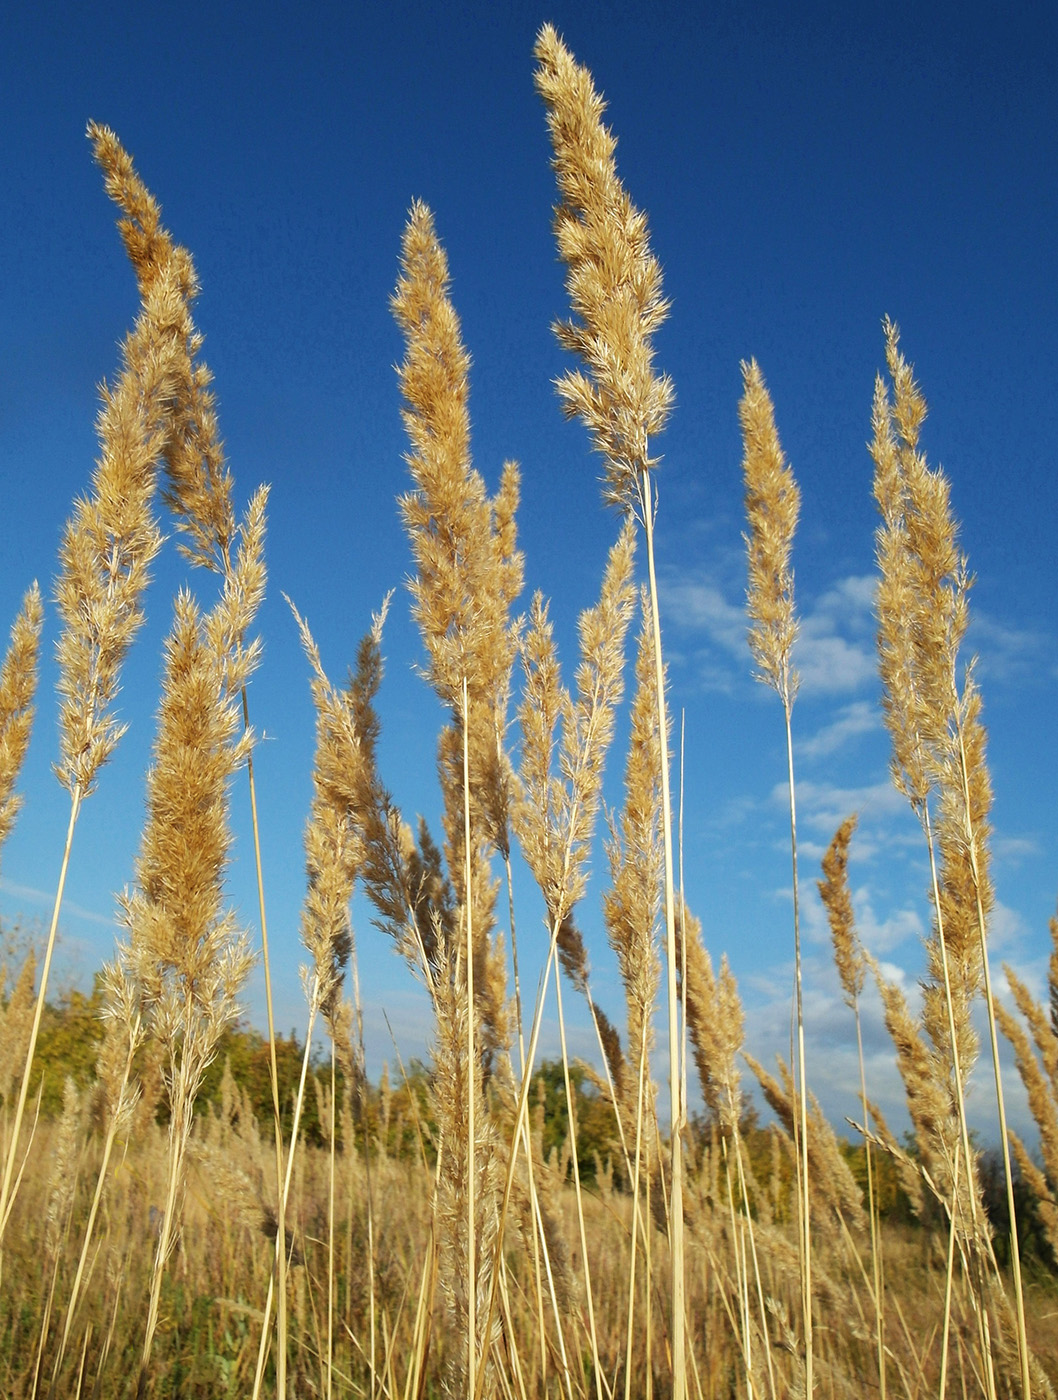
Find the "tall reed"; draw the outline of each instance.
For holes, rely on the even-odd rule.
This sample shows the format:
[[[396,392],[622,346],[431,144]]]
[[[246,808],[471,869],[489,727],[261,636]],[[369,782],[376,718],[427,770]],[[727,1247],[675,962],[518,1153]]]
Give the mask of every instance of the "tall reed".
[[[223,881],[230,850],[228,808],[230,780],[254,741],[242,728],[238,698],[260,655],[259,643],[246,637],[264,593],[264,491],[253,499],[243,526],[235,565],[216,607],[204,617],[187,592],[177,598],[173,628],[166,644],[166,667],[153,766],[148,780],[148,819],[137,864],[135,888],[122,901],[141,1013],[164,1050],[169,1119],[166,1192],[154,1259],[138,1389],[145,1392],[165,1268],[176,1239],[195,1098],[222,1035],[238,1014],[238,997],[253,960],[247,939],[223,904]]]
[[[909,1093],[909,1107],[924,1160],[939,1184],[953,1223],[973,1260],[985,1366],[992,1364],[984,1279],[991,1262],[991,1246],[966,1118],[965,1084],[978,1054],[977,1037],[970,1020],[972,1004],[983,989],[988,1022],[1009,1209],[1020,1377],[1024,1396],[1032,1391],[1009,1149],[987,946],[987,921],[994,899],[988,866],[991,796],[980,695],[971,664],[959,675],[959,651],[967,629],[970,580],[966,558],[958,544],[948,481],[939,469],[930,469],[918,445],[927,405],[901,352],[897,326],[885,320],[886,356],[893,397],[880,375],[876,383],[871,451],[875,464],[875,493],[882,519],[877,534],[880,577],[876,606],[884,714],[893,744],[891,775],[921,821],[930,859],[935,927],[928,945],[930,979],[924,990],[921,1026],[935,1053],[924,1056],[898,990],[882,987],[889,1024],[894,1031]],[[959,1176],[965,1176],[966,1195],[959,1203]]]
[[[747,609],[751,620],[749,643],[757,668],[756,678],[776,691],[783,708],[786,735],[795,957],[795,1012],[797,1041],[798,1113],[792,1128],[798,1153],[800,1238],[806,1394],[813,1395],[814,1374],[810,1159],[797,840],[796,801],[791,716],[800,680],[791,658],[797,630],[793,600],[792,548],[801,495],[778,438],[771,400],[758,365],[753,361],[742,364],[743,396],[738,407],[744,445],[743,469],[749,534],[745,537],[748,556]]]
[[[830,924],[835,961],[845,1000],[855,1017],[860,1084],[861,1110],[865,1127],[871,1121],[867,1095],[860,1002],[866,979],[867,962],[857,934],[848,877],[849,846],[859,818],[853,813],[838,828],[822,860],[823,879],[816,883]],[[871,1140],[866,1138],[865,1149],[874,1291],[876,1346],[880,1396],[884,1400],[887,1392],[885,1344],[884,1265],[880,1243]]]
[[[15,786],[28,749],[34,714],[34,699],[37,683],[40,634],[43,622],[43,607],[38,586],[34,583],[27,592],[11,629],[9,646],[0,669],[0,848],[11,831],[23,801]]]
[[[122,348],[122,370],[113,389],[103,386],[98,429],[101,450],[93,477],[91,495],[78,500],[63,536],[56,599],[63,626],[58,645],[60,712],[60,756],[56,774],[70,795],[70,813],[20,1089],[0,1189],[0,1245],[8,1222],[25,1104],[47,990],[74,833],[80,809],[125,730],[112,712],[123,658],[144,619],[141,598],[162,539],[152,509],[159,465],[169,442],[172,403],[186,350],[187,304],[196,289],[190,261],[174,252],[143,289],[140,313]]]
[[[232,480],[220,438],[211,374],[201,356],[203,340],[191,317],[190,305],[199,288],[190,252],[175,243],[161,220],[161,208],[139,175],[131,158],[111,129],[93,123],[88,126],[96,157],[104,173],[107,192],[122,214],[118,226],[143,297],[170,266],[182,268],[188,291],[181,310],[169,428],[163,451],[164,477],[162,495],[184,540],[179,547],[191,563],[230,579],[237,533]],[[272,1088],[277,1189],[282,1189],[283,1155],[270,958],[253,754],[249,751],[246,760],[257,882]],[[280,1277],[285,1278],[284,1221],[279,1219]],[[248,698],[244,687],[241,694],[244,730],[249,728]],[[285,1286],[281,1291],[279,1317],[281,1334],[285,1332]]]
[[[662,799],[661,807],[668,1008],[671,1178],[669,1204],[672,1290],[671,1323],[674,1397],[684,1400],[687,1387],[686,1361],[682,1138],[686,1112],[682,1090],[680,1010],[677,988],[676,916],[668,726],[654,549],[655,498],[652,473],[659,459],[651,454],[650,439],[663,430],[675,396],[671,379],[653,369],[653,337],[669,308],[661,293],[661,266],[650,250],[645,216],[633,204],[615,171],[615,140],[602,121],[604,106],[587,69],[577,64],[553,27],[547,24],[538,34],[536,84],[547,108],[560,200],[555,212],[555,230],[560,256],[565,263],[573,318],[554,325],[560,344],[587,367],[565,373],[557,383],[565,414],[582,418],[604,460],[604,496],[622,510],[637,512],[646,540],[660,742]]]

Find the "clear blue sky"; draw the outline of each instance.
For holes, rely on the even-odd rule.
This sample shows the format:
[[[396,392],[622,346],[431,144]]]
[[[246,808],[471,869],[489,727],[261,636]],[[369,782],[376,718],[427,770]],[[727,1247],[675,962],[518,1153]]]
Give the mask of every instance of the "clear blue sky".
[[[528,587],[550,595],[569,674],[578,611],[592,601],[615,521],[602,507],[585,431],[561,419],[551,382],[565,365],[548,326],[566,307],[550,226],[554,192],[543,113],[532,86],[532,43],[541,22],[552,20],[607,96],[622,178],[649,220],[674,311],[657,344],[679,400],[661,447],[659,541],[674,708],[686,714],[685,883],[715,957],[728,951],[747,1003],[749,1045],[766,1060],[786,1044],[792,952],[781,714],[774,696],[753,684],[744,634],[738,364],[751,354],[761,363],[804,500],[795,560],[804,686],[795,712],[804,885],[841,817],[862,812],[851,872],[865,941],[910,988],[921,971],[926,875],[917,829],[888,786],[870,617],[874,518],[866,443],[883,314],[896,318],[931,408],[924,445],[948,472],[976,582],[972,603],[996,795],[994,953],[1042,988],[1058,874],[1054,538],[1058,385],[1056,16],[1050,6],[957,6],[516,4],[129,5],[19,7],[8,18],[0,70],[3,158],[0,448],[4,509],[0,612],[5,628],[31,578],[50,593],[61,527],[94,462],[96,392],[136,311],[135,289],[83,131],[90,117],[114,126],[196,262],[204,289],[197,308],[240,500],[262,481],[272,483],[264,663],[253,685],[266,876],[282,1026],[303,1026],[297,927],[313,736],[307,672],[281,591],[309,618],[332,676],[341,678],[385,591],[398,588],[385,642],[388,670],[381,700],[385,776],[406,813],[436,819],[436,702],[412,672],[421,655],[402,585],[410,563],[394,500],[407,484],[395,373],[403,348],[388,310],[405,210],[416,196],[433,206],[470,354],[474,461],[493,486],[506,456],[522,463]],[[159,565],[120,701],[131,730],[80,821],[63,924],[65,973],[87,979],[113,946],[114,893],[133,877],[161,649],[183,568],[170,546]],[[49,771],[56,748],[52,608],[37,727],[23,785],[27,805],[3,855],[0,911],[43,920],[57,873],[68,801]],[[812,897],[806,913],[810,1078],[831,1114],[853,1113],[853,1027],[837,993],[821,914]],[[391,1057],[384,1006],[406,1053],[423,1053],[423,1000],[359,903],[356,917],[371,1066]],[[584,912],[600,1001],[619,1018],[622,996],[597,913],[603,861]],[[238,784],[232,899],[256,929],[244,784]],[[900,1099],[885,1032],[872,1012],[867,1030],[875,1095],[893,1109]],[[525,895],[519,944],[529,962],[542,941],[538,905]],[[247,997],[251,1018],[263,1019],[259,973]],[[622,757],[614,751],[609,799],[619,800]]]

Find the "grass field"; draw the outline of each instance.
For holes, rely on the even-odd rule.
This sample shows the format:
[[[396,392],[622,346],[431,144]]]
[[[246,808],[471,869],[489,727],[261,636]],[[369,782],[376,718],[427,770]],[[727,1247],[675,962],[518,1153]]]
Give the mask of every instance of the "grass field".
[[[435,832],[405,820],[379,766],[382,610],[368,627],[343,687],[327,675],[307,620],[297,616],[316,716],[316,752],[305,851],[306,1018],[300,1063],[274,1026],[263,873],[257,946],[226,901],[232,803],[258,804],[249,682],[261,657],[256,620],[266,586],[266,488],[238,515],[193,308],[198,277],[113,131],[89,128],[141,299],[117,372],[102,394],[96,474],[68,520],[59,559],[61,781],[71,799],[53,918],[41,951],[4,974],[0,1015],[0,1392],[6,1396],[689,1396],[1048,1396],[1058,1367],[1058,950],[1045,1008],[1009,973],[1019,1016],[994,1004],[989,953],[991,790],[977,676],[965,653],[970,581],[945,478],[919,447],[926,404],[889,320],[873,405],[878,654],[893,781],[918,820],[934,898],[920,1012],[859,942],[847,876],[856,814],[839,825],[819,872],[799,861],[795,725],[798,620],[792,563],[800,500],[760,365],[742,365],[748,655],[784,716],[792,892],[792,1055],[774,1077],[746,1053],[740,992],[720,948],[711,954],[683,894],[678,736],[668,708],[655,547],[657,441],[674,404],[674,385],[655,365],[653,336],[669,313],[645,218],[623,186],[591,76],[546,26],[535,51],[558,188],[555,233],[571,307],[556,336],[574,365],[557,383],[562,411],[582,421],[600,461],[615,534],[596,603],[580,616],[578,657],[563,681],[548,599],[530,597],[517,535],[520,472],[508,463],[494,496],[470,464],[466,352],[434,214],[417,201],[405,226],[392,310],[405,344],[400,373],[411,485],[399,503],[412,558],[412,608],[425,650],[424,677],[446,712],[436,751],[442,808]],[[87,1010],[48,1002],[65,875],[81,817],[124,731],[115,707],[124,658],[143,620],[147,575],[163,547],[162,521],[191,559],[215,577],[211,607],[184,591],[173,604],[139,857],[120,909],[124,934]],[[815,1103],[805,1049],[801,907],[804,881],[819,881],[860,1062],[860,1142],[846,1144]],[[431,1062],[368,1084],[349,901],[359,889],[430,999]],[[0,840],[18,816],[18,775],[30,737],[43,603],[32,590],[14,626],[0,681]],[[898,1140],[872,1103],[860,1038],[860,1002],[868,982],[878,985],[913,1131]],[[609,870],[601,911],[625,996],[620,1027],[596,1003],[579,920],[593,847],[603,841]],[[519,977],[515,856],[537,884],[549,931],[545,976],[536,990]],[[253,1061],[237,1058],[239,1001],[255,957],[264,962],[270,1022]],[[1014,1053],[1041,1136],[1039,1159],[1006,1130],[999,1060]],[[986,1163],[969,1131],[965,1090],[973,1070],[995,1081],[1002,1146]],[[591,1067],[570,1059],[563,996],[586,1006],[599,1048]],[[606,809],[602,778],[616,732],[627,735],[622,808]],[[540,1069],[544,1005],[556,1014],[563,1053]],[[696,1075],[706,1113],[690,1117],[688,1075]],[[759,1091],[775,1119],[762,1129],[751,1106]]]

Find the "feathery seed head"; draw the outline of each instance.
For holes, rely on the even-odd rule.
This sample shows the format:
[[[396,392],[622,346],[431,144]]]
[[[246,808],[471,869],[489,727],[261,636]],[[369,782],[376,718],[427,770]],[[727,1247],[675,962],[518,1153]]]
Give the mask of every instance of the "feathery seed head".
[[[675,397],[672,380],[654,370],[652,336],[668,315],[669,303],[662,297],[660,265],[650,250],[646,216],[633,205],[618,177],[614,160],[616,141],[601,119],[606,106],[595,90],[589,70],[577,64],[551,24],[544,26],[537,37],[535,83],[547,107],[556,176],[561,200],[555,212],[555,230],[560,255],[567,267],[567,286],[574,318],[554,325],[559,344],[582,361],[588,372],[570,371],[557,382],[565,414],[582,418],[605,462],[604,493],[606,500],[628,510],[640,491],[640,476],[660,461],[650,455],[649,438],[663,430]]]
[[[816,883],[830,923],[836,964],[847,1004],[854,1007],[862,991],[866,975],[866,962],[857,937],[847,874],[849,844],[859,819],[854,813],[839,826],[822,860],[823,879]]]
[[[750,618],[749,644],[758,668],[757,678],[774,688],[787,706],[792,702],[798,687],[798,676],[792,665],[792,649],[797,630],[793,602],[793,574],[790,560],[799,510],[799,490],[789,466],[785,460],[775,425],[772,402],[756,361],[741,364],[744,392],[738,408],[744,444],[743,472],[749,533],[745,536],[748,558],[747,608]]]
[[[148,816],[136,869],[137,887],[120,901],[131,944],[124,962],[136,978],[140,1005],[167,1053],[170,1094],[174,1112],[187,1112],[220,1036],[238,1013],[237,999],[253,961],[246,935],[222,906],[224,878],[230,854],[228,803],[231,777],[250,752],[254,734],[244,729],[238,694],[257,660],[258,646],[245,640],[263,590],[263,497],[257,497],[242,528],[239,552],[221,599],[205,618],[186,590],[177,599],[173,626],[166,642],[165,678],[152,768],[148,777]]]
[[[151,508],[175,378],[175,350],[159,325],[165,289],[154,285],[123,349],[124,368],[115,390],[102,389],[103,408],[99,421],[101,452],[93,478],[93,495],[77,502],[63,538],[55,597],[64,626],[58,644],[61,750],[57,774],[65,786],[86,796],[125,729],[112,715],[123,657],[144,619],[141,602],[150,565],[162,542]]]
[[[176,516],[178,527],[191,541],[180,548],[193,563],[223,572],[237,527],[232,500],[233,481],[225,463],[208,367],[198,359],[203,340],[191,319],[190,306],[200,290],[190,252],[175,243],[161,222],[161,208],[147,189],[128,154],[110,129],[92,122],[88,129],[97,162],[104,171],[107,193],[122,212],[118,226],[144,299],[158,283],[169,281],[179,294],[171,302],[168,329],[177,353],[171,423],[163,453],[168,478],[163,497]]]
[[[522,650],[526,682],[519,718],[523,738],[520,794],[515,813],[515,825],[522,849],[546,900],[550,927],[560,930],[587,885],[586,863],[600,801],[604,761],[613,733],[615,712],[623,691],[624,644],[634,607],[635,591],[631,577],[635,546],[634,524],[627,519],[609,554],[598,604],[582,613],[579,623],[581,659],[577,674],[577,696],[575,702],[561,683],[557,658],[545,603],[537,595]],[[553,772],[556,758],[561,778]]]
[[[0,670],[0,847],[9,833],[22,803],[22,798],[13,790],[28,748],[34,711],[33,702],[37,682],[40,633],[43,621],[43,608],[38,586],[35,582],[27,593],[11,630],[9,647]]]
[[[313,801],[305,836],[308,887],[301,919],[302,939],[314,959],[313,1002],[337,1031],[344,973],[352,951],[352,927],[349,904],[364,854],[362,833],[355,813],[370,776],[365,767],[365,755],[355,723],[356,679],[344,693],[336,691],[324,673],[316,646],[306,623],[294,610],[304,646],[313,670],[312,690],[316,713],[316,755],[313,774]]]
[[[618,960],[627,1002],[630,1056],[637,1065],[641,1051],[647,1060],[653,1042],[652,1019],[661,974],[656,938],[662,891],[663,855],[661,844],[661,751],[652,632],[648,595],[641,595],[642,619],[636,662],[636,692],[631,711],[631,730],[626,765],[624,809],[619,820],[613,818],[607,848],[613,887],[604,895],[603,910],[609,938]]]

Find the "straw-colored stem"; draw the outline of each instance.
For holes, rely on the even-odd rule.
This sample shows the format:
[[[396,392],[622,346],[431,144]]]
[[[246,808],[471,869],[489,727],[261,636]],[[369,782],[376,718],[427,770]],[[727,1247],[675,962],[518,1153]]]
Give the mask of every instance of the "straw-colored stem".
[[[310,1001],[309,1016],[291,1131],[291,1141],[285,1167],[281,1172],[280,1193],[277,1214],[277,1253],[276,1268],[270,1278],[263,1319],[253,1394],[256,1400],[262,1384],[270,1334],[271,1312],[278,1274],[285,1281],[287,1271],[281,1267],[286,1255],[285,1231],[281,1231],[280,1222],[285,1220],[302,1109],[316,1015],[319,1001],[318,986],[314,984]],[[281,1349],[277,1354],[277,1395],[280,1400],[286,1400],[285,1393],[279,1389],[280,1362],[282,1355]],[[286,1333],[277,1337],[277,1348],[286,1341]],[[284,1241],[283,1253],[279,1252],[279,1239]],[[285,1378],[285,1363],[281,1371]]]
[[[147,1318],[137,1386],[137,1400],[146,1394],[148,1370],[158,1318],[161,1286],[171,1245],[193,1108],[193,1089],[190,1078],[189,1058],[185,1044],[172,1096],[168,1154],[166,1195],[153,1264]],[[186,1025],[191,1023],[190,1003],[193,992],[189,986],[186,996]]]
[[[807,1082],[803,1004],[803,987],[799,908],[799,890],[797,848],[796,796],[794,771],[790,697],[787,692],[783,698],[787,747],[795,954],[795,984],[797,1031],[798,1071],[800,1094],[799,1106],[801,1195],[799,1210],[802,1221],[802,1297],[805,1347],[806,1393],[810,1400],[813,1394],[813,1377],[814,1367],[810,1190],[808,1159]]]
[[[585,1299],[587,1308],[593,1372],[597,1400],[603,1400],[604,1394],[603,1368],[599,1351],[586,1228],[584,1217],[582,1192],[577,1151],[577,1131],[575,1105],[570,1078],[560,976],[556,976],[556,995],[562,1067],[568,1117],[571,1165],[573,1170],[575,1197],[585,1280]]]
[[[726,1179],[734,1256],[736,1280],[739,1302],[739,1342],[745,1373],[747,1400],[755,1400],[752,1372],[751,1329],[749,1310],[749,1294],[745,1244],[739,1224],[726,1137],[722,1137],[721,1142]]]
[[[374,1207],[375,1194],[371,1161],[370,1145],[365,1126],[364,1141],[364,1157],[366,1184],[367,1250],[368,1257],[369,1339],[369,1360],[372,1383],[372,1398],[375,1392],[376,1358],[376,1320],[377,1298],[375,1262]],[[365,1061],[363,1032],[363,1021],[357,957],[354,944],[350,961],[354,990],[354,1011],[356,1019],[359,1057],[359,1062],[362,1067]],[[349,1265],[351,1269],[351,1237],[350,1233]]]
[[[57,936],[58,923],[69,864],[74,832],[82,800],[81,788],[76,783],[71,790],[71,805],[67,832],[46,948],[40,976],[40,983],[13,1124],[10,1137],[2,1184],[0,1188],[0,1259],[7,1225],[12,1211],[17,1185],[13,1186],[15,1164],[17,1157],[31,1073],[45,1002],[49,974]]]
[[[756,1242],[756,1238],[743,1161],[743,1149],[741,1135],[736,1119],[735,1130],[735,1151],[740,1193],[746,1220],[752,1258],[758,1305],[761,1318],[761,1331],[768,1375],[771,1400],[777,1400],[777,1389],[767,1321],[767,1312]]]
[[[683,1081],[680,1062],[679,995],[677,985],[677,956],[675,922],[675,890],[669,764],[667,708],[654,551],[653,526],[654,505],[649,471],[644,468],[639,474],[639,493],[646,543],[657,696],[662,788],[661,806],[664,860],[664,886],[670,1099],[671,1103],[671,1184],[669,1205],[671,1273],[671,1332],[673,1363],[673,1400],[686,1400],[685,1281],[683,1191],[682,1174],[682,1134],[684,1123]]]
[[[957,1209],[958,1177],[956,1173],[955,1179],[955,1191],[951,1207],[948,1251],[945,1282],[945,1298],[943,1324],[941,1358],[941,1366],[938,1396],[940,1400],[946,1400],[946,1393],[953,1283]],[[961,1142],[956,1146],[956,1170],[961,1152]]]
[[[476,1322],[477,1314],[476,1207],[476,1101],[475,1086],[476,1076],[474,1027],[476,1015],[474,985],[474,956],[473,933],[469,755],[469,726],[470,720],[467,679],[464,675],[462,683],[463,718],[463,766],[466,950],[467,1040],[467,1076],[468,1110],[467,1175],[468,1251],[467,1270],[468,1292],[468,1339],[467,1343],[468,1395],[476,1396],[477,1346]]]
[[[632,1400],[632,1360],[634,1329],[636,1269],[638,1250],[640,1178],[642,1148],[642,1119],[646,1062],[646,1036],[641,1039],[637,1085],[635,1156],[632,1183],[632,1221],[630,1241],[631,1249],[629,1272],[625,1371],[625,1400]],[[646,1307],[650,1308],[650,1299],[648,1294]]]
[[[262,944],[262,960],[265,984],[269,1053],[269,1069],[272,1094],[277,1192],[281,1189],[283,1177],[283,1144],[268,936],[260,837],[253,756],[251,749],[246,758]],[[280,1212],[277,1222],[276,1254],[279,1274],[279,1297],[277,1315],[279,1338],[277,1357],[277,1393],[281,1400],[285,1400],[286,1319],[286,1266],[285,1221]],[[266,1336],[269,1324],[266,1319],[263,1330],[252,1400],[258,1400],[263,1372],[263,1359],[267,1344]],[[241,695],[244,729],[249,729],[249,721],[247,689],[243,685]]]
[[[963,1079],[956,1037],[953,1001],[936,863],[934,839],[928,807],[922,806],[922,817],[929,853],[932,893],[937,923],[937,936],[941,957],[949,1035],[951,1045],[953,1078],[955,1086],[960,1135],[953,1178],[952,1214],[955,1221],[960,1155],[964,1161],[971,1224],[974,1236],[978,1236],[977,1194],[966,1112]],[[975,1267],[973,1279],[977,1297],[974,1306],[986,1375],[992,1375],[991,1344],[983,1289],[980,1285],[980,1269]],[[950,1306],[951,1296],[949,1287],[946,1291],[946,1328],[948,1324],[947,1310]],[[989,1400],[994,1400],[994,1386],[988,1389]]]
[[[548,1349],[546,1339],[541,1260],[543,1255],[564,1365],[565,1367],[565,1345],[550,1262],[536,1188],[532,1146],[527,1124],[524,1124],[521,1142],[526,1158],[527,1179],[530,1196],[532,1220],[533,1275],[536,1298],[541,1362],[541,1384],[546,1393]],[[522,1076],[525,1072],[525,1050],[517,943],[512,861],[509,849],[503,853],[512,954],[519,1056],[519,1071]]]
[[[865,1138],[865,1148],[872,1257],[872,1266],[876,1321],[876,1347],[879,1376],[879,1388],[880,1400],[887,1400],[884,1334],[884,1294],[883,1263],[873,1171],[873,1160],[870,1140]],[[862,1030],[859,1001],[857,996],[854,1007],[861,1091],[861,1101],[864,1124],[869,1124],[869,1111],[867,1098]]]
[[[333,1386],[334,1289],[335,1277],[335,1187],[336,1165],[336,1102],[335,1047],[332,1039],[331,1048],[329,1148],[327,1289],[327,1346],[325,1386],[326,1400],[332,1400]]]
[[[970,820],[971,804],[963,728],[960,720],[957,726],[964,810],[967,818],[967,839],[975,896],[976,915],[985,988],[985,995],[1004,1168],[1005,1183],[1010,1224],[1011,1261],[1015,1293],[1019,1357],[1024,1400],[1031,1400],[1031,1382],[1021,1266],[1009,1142],[996,1027],[996,1021],[986,935],[986,923],[982,899],[982,887],[977,854],[977,837]]]
[[[67,1347],[75,1315],[96,1220],[105,1187],[109,1163],[117,1133],[118,1116],[115,1111],[110,1116],[101,1160],[77,1266],[68,1302],[61,1341],[53,1367],[51,1386],[54,1390]],[[116,1104],[120,1104],[124,1095],[132,1068],[133,1048],[138,1042],[141,1018],[138,1012],[129,1037],[129,1051],[126,1058]]]

